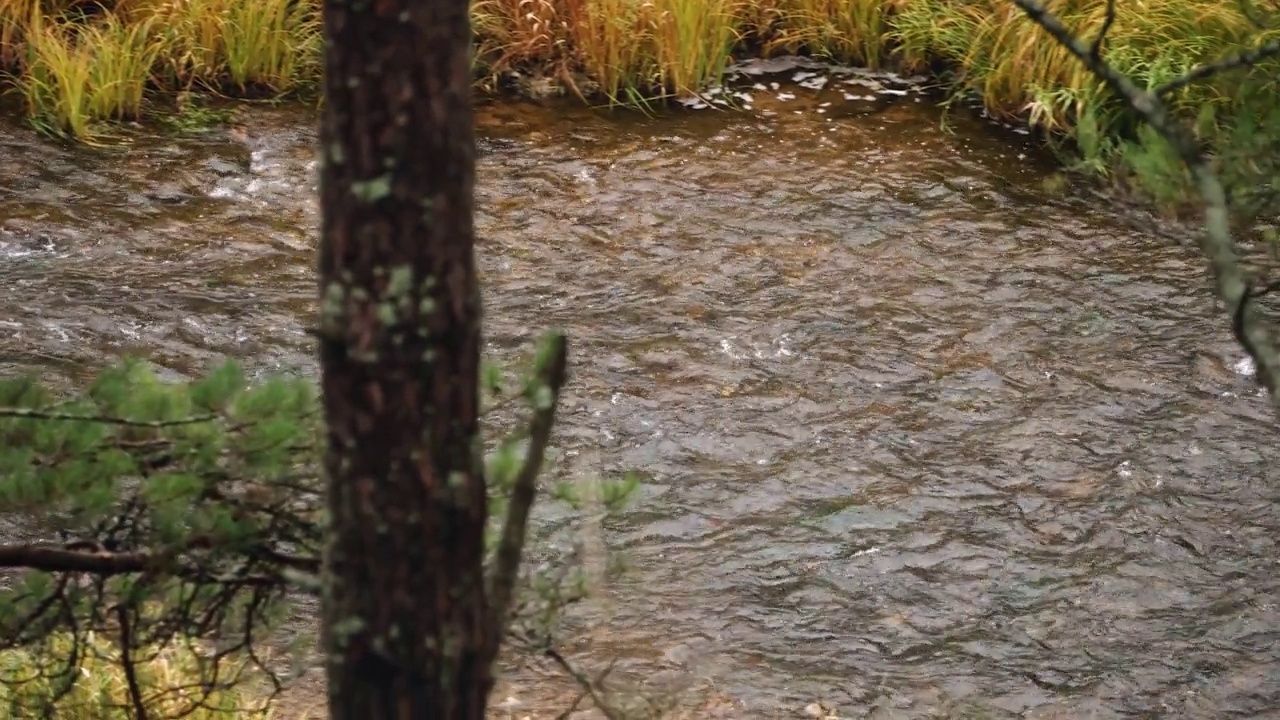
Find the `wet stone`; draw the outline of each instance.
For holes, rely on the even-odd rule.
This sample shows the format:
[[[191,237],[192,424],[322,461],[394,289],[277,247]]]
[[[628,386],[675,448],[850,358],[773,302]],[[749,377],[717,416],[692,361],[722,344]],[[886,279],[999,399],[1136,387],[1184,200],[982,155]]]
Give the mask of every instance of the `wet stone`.
[[[205,160],[204,165],[207,169],[219,176],[227,176],[243,174],[249,172],[249,165],[247,157],[239,161],[227,158],[214,156]]]
[[[173,183],[163,183],[145,192],[144,197],[161,203],[173,205],[185,203],[193,199],[193,195],[181,186]]]

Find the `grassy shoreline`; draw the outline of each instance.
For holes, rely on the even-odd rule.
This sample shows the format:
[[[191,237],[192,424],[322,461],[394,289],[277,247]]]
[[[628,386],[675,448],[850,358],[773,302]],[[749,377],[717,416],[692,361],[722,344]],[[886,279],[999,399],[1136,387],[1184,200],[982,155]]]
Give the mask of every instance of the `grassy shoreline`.
[[[1054,142],[1067,141],[1078,169],[1134,179],[1157,200],[1174,201],[1186,191],[1185,176],[1159,139],[1135,126],[1093,77],[1004,0],[473,0],[477,84],[486,89],[510,88],[510,77],[523,77],[523,88],[568,92],[590,101],[636,105],[695,92],[718,80],[733,55],[806,54],[838,62],[929,73],[951,91],[977,97],[992,116],[1037,127]],[[315,94],[321,71],[322,37],[317,0],[0,0],[0,62],[8,87],[23,99],[28,117],[43,130],[91,143],[115,121],[179,113],[174,98],[200,92],[254,98]],[[1280,34],[1280,22],[1263,32],[1242,4],[1217,0],[1123,0],[1106,48],[1110,62],[1151,87],[1198,64],[1228,55]],[[1280,61],[1270,61],[1248,72],[1239,71],[1182,89],[1171,102],[1192,116],[1201,139],[1225,159],[1255,157],[1280,145]],[[1079,33],[1089,35],[1101,27],[1105,0],[1052,0],[1048,5]]]

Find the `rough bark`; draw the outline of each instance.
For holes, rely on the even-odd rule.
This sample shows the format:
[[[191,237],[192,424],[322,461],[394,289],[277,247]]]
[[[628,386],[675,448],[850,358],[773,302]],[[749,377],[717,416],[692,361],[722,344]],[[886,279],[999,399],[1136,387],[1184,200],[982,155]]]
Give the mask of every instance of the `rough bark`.
[[[321,137],[320,355],[328,444],[325,460],[331,528],[325,556],[324,643],[327,655],[330,717],[334,720],[483,719],[497,634],[487,610],[483,571],[486,498],[477,434],[480,306],[473,250],[474,141],[470,90],[468,0],[324,0],[326,101]]]

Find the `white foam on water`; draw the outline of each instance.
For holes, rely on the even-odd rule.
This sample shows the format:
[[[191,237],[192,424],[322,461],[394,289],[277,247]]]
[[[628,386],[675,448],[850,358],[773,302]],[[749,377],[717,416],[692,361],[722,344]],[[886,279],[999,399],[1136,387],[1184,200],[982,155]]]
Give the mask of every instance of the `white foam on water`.
[[[1253,377],[1256,373],[1256,364],[1252,358],[1247,356],[1240,359],[1233,364],[1232,368],[1235,373],[1244,377]]]

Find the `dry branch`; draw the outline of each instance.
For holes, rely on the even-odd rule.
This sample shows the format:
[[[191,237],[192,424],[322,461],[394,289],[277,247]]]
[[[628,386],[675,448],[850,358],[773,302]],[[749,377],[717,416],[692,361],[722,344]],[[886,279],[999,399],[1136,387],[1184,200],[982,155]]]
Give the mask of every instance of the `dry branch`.
[[[1223,301],[1232,320],[1232,329],[1239,342],[1255,363],[1258,381],[1268,390],[1275,410],[1280,411],[1280,356],[1271,327],[1258,308],[1252,288],[1253,282],[1242,269],[1231,228],[1226,190],[1196,140],[1179,121],[1172,117],[1162,98],[1163,93],[1228,69],[1245,66],[1280,53],[1275,41],[1230,59],[1197,68],[1153,92],[1141,89],[1127,76],[1117,70],[1102,57],[1101,50],[1105,32],[1114,21],[1114,1],[1109,2],[1102,34],[1090,45],[1074,35],[1038,0],[1011,0],[1034,22],[1083,63],[1085,67],[1121,98],[1170,145],[1189,170],[1204,204],[1205,228],[1198,238],[1198,245],[1210,263],[1218,297]]]
[[[1270,41],[1252,49],[1222,60],[1197,66],[1190,71],[1156,88],[1154,92],[1158,97],[1164,97],[1194,82],[1201,81],[1230,70],[1252,66],[1270,57],[1280,56],[1280,39]]]
[[[209,572],[194,566],[178,565],[176,562],[181,551],[158,552],[146,551],[110,551],[94,543],[28,543],[22,544],[0,545],[0,568],[19,568],[47,572],[80,572],[106,577],[125,574],[164,571],[178,577],[198,577],[211,582],[219,582]],[[317,573],[321,562],[315,558],[291,556],[268,548],[250,548],[246,553],[249,557],[262,560],[265,564],[278,566],[299,572]],[[260,582],[281,582],[272,578],[235,577],[231,582],[250,585]],[[197,538],[189,543],[182,551],[210,546],[209,540]]]
[[[43,543],[0,546],[0,568],[21,568],[49,572],[80,572],[106,576],[143,572],[157,568],[170,558],[162,558],[151,552],[113,552],[95,548],[80,548],[75,546]]]
[[[215,415],[200,415],[169,420],[148,421],[108,416],[90,415],[81,415],[52,412],[42,409],[16,408],[0,408],[0,418],[7,418],[73,422],[85,422],[98,424],[150,428],[162,428],[210,422],[217,420]]]
[[[509,619],[527,528],[528,519],[536,492],[536,479],[541,469],[553,425],[560,394],[567,377],[567,339],[563,333],[553,333],[548,340],[549,345],[531,385],[530,399],[534,404],[534,415],[530,425],[530,437],[528,451],[513,485],[502,532],[489,579],[489,596],[492,621],[496,630],[494,641],[501,644]]]

